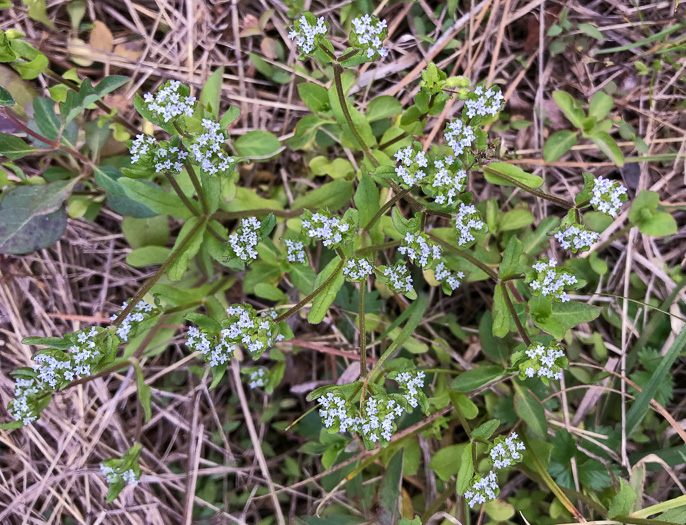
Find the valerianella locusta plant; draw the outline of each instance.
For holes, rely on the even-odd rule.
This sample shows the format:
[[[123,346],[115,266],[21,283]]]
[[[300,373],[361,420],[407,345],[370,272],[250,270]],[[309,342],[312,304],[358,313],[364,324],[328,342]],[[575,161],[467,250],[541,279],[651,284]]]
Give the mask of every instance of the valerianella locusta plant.
[[[546,345],[539,343],[535,343],[527,347],[526,350],[517,352],[512,356],[513,365],[519,368],[519,376],[521,379],[539,377],[544,384],[549,385],[550,379],[560,380],[563,376],[563,371],[568,367],[568,362],[563,348],[558,342],[554,341]]]
[[[319,39],[326,35],[328,30],[328,26],[323,17],[317,18],[310,13],[305,13],[294,24],[294,29],[290,31],[288,35],[289,39],[294,40],[301,54],[301,59],[312,53],[315,49]]]
[[[196,101],[195,97],[189,95],[191,90],[186,86],[175,80],[171,80],[164,84],[157,92],[154,96],[150,93],[146,93],[144,97],[145,108],[149,111],[159,116],[165,123],[175,121],[178,117],[183,116],[192,117],[194,113]]]
[[[233,258],[238,259],[248,264],[256,259],[258,255],[256,248],[260,239],[260,234],[261,222],[255,217],[241,219],[240,225],[234,233],[229,236],[226,256]]]
[[[227,154],[223,150],[223,146],[226,140],[227,135],[225,131],[220,130],[220,124],[208,118],[203,118],[202,123],[203,133],[196,136],[188,143],[188,148],[191,152],[195,161],[199,166],[202,172],[209,175],[225,176],[233,172],[237,159]]]
[[[305,234],[312,239],[317,241],[321,241],[324,246],[332,249],[338,247],[351,238],[353,234],[352,221],[334,216],[330,212],[323,210],[313,213],[307,209],[303,214],[301,219],[302,229]]]
[[[373,272],[373,266],[367,258],[361,257],[353,257],[347,261],[343,268],[343,273],[347,280],[354,282],[364,282]]]
[[[486,89],[478,85],[465,101],[465,114],[470,119],[477,115],[483,117],[492,116],[496,116],[503,106],[503,102],[504,98],[499,88],[493,87]]]
[[[307,256],[302,242],[289,239],[285,239],[284,241],[287,251],[286,257],[288,262],[293,263],[307,264]]]
[[[591,188],[592,193],[592,197],[590,201],[591,206],[596,210],[614,217],[618,215],[623,203],[627,201],[627,189],[618,181],[612,181],[601,176],[596,178]]]
[[[116,329],[116,334],[123,342],[127,342],[130,336],[135,335],[137,328],[142,322],[159,314],[161,312],[155,306],[144,301],[139,301],[133,309],[122,321]],[[114,321],[118,317],[119,313],[111,315],[110,321]],[[122,306],[122,310],[128,306],[129,302],[125,302]]]
[[[419,143],[414,143],[413,145],[399,150],[395,153],[395,158],[398,164],[395,169],[396,176],[399,180],[401,186],[405,188],[410,188],[424,180],[427,175],[427,170],[429,163],[427,155],[423,152]]]
[[[457,231],[457,239],[458,245],[463,246],[475,240],[474,234],[479,233],[485,233],[488,229],[486,225],[481,218],[480,214],[474,205],[468,205],[461,202],[459,208],[453,218],[453,223]]]
[[[524,443],[519,438],[516,432],[508,437],[499,436],[494,440],[494,444],[490,450],[489,455],[493,464],[494,469],[498,470],[509,467],[523,460],[522,452],[526,450]]]
[[[412,299],[416,298],[416,293],[413,286],[413,281],[409,270],[404,262],[398,261],[394,266],[380,266],[378,269],[378,278],[387,285],[388,285],[391,290],[405,295]]]
[[[484,476],[482,476],[475,474],[470,487],[468,491],[465,492],[464,496],[470,508],[473,508],[475,505],[485,503],[493,500],[499,495],[500,491],[495,472],[491,471]]]
[[[401,245],[398,249],[399,252],[407,257],[415,264],[424,268],[431,266],[435,262],[440,261],[443,255],[440,246],[431,241],[425,233],[412,234],[408,232],[405,236]]]
[[[473,128],[470,126],[465,124],[460,120],[454,120],[446,125],[444,136],[446,142],[451,148],[455,156],[461,155],[470,148],[476,139]]]
[[[435,159],[433,163],[434,168],[423,186],[426,192],[433,196],[435,203],[449,207],[457,204],[457,197],[465,188],[467,177],[467,171],[460,168],[460,165],[453,156],[446,156],[446,157]]]
[[[366,14],[352,20],[352,31],[350,37],[351,46],[355,48],[363,50],[367,59],[374,60],[388,56],[388,52],[383,46],[383,41],[387,38],[388,34],[387,24],[386,20],[380,20],[377,18]]]

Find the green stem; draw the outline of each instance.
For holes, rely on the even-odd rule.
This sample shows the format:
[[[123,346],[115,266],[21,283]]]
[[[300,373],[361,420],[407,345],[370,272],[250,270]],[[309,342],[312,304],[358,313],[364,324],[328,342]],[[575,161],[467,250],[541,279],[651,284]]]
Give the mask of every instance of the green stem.
[[[395,203],[402,199],[412,191],[412,187],[407,189],[403,189],[401,192],[397,193],[382,206],[372,218],[368,224],[364,227],[363,231],[368,233],[373,226]]]
[[[339,263],[328,279],[315,290],[302,300],[287,311],[276,318],[274,322],[278,323],[283,321],[298,311],[306,305],[333,281],[337,276],[337,275],[342,269],[346,259],[342,259]]]
[[[382,250],[391,248],[399,246],[402,244],[402,240],[397,240],[373,245],[363,248],[361,248],[355,251],[355,255],[364,255],[370,253],[374,253]]]
[[[186,161],[185,164],[186,170],[189,176],[202,205],[203,212],[206,216],[209,212],[209,210],[203,189],[198,178],[194,166],[190,162]]]
[[[556,204],[559,206],[569,210],[575,208],[574,204],[536,189],[530,187],[514,178],[500,172],[492,169],[487,166],[482,166],[481,169],[484,173],[488,173],[495,176],[503,179],[515,186],[533,195]]]
[[[360,346],[360,377],[364,378],[367,374],[366,338],[365,313],[365,294],[367,281],[365,280],[360,283],[359,299],[359,314]]]
[[[150,277],[132,299],[127,306],[111,324],[116,327],[120,325],[126,317],[135,307],[138,303],[149,291],[159,279],[167,270],[175,260],[186,248],[193,238],[200,230],[204,228],[207,222],[207,217],[205,216],[200,218],[188,234],[160,267],[155,274]]]
[[[199,212],[191,202],[182,190],[175,179],[169,172],[165,170],[164,172],[167,179],[176,193],[184,204],[195,216],[199,216]]]
[[[498,281],[498,275],[495,271],[466,251],[460,249],[453,246],[447,242],[433,234],[429,232],[427,236],[437,243],[473,264],[489,275],[493,280]]]
[[[517,327],[518,332],[524,341],[527,345],[531,345],[531,341],[528,336],[514,308],[513,304],[509,295],[508,286],[504,283],[500,283],[496,286],[500,286],[508,309]]]

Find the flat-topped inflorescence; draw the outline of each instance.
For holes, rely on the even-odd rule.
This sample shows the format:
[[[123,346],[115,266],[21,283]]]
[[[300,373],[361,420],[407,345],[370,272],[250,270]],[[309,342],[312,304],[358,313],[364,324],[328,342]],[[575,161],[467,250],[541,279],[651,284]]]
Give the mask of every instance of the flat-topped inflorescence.
[[[159,116],[165,123],[176,120],[180,116],[192,117],[195,110],[196,98],[189,95],[190,89],[185,85],[175,80],[170,80],[161,87],[154,96],[150,93],[146,93],[143,98],[147,110]]]
[[[445,156],[447,157],[433,159],[433,168],[424,185],[425,189],[432,195],[436,203],[447,206],[452,206],[458,203],[457,196],[464,191],[467,178],[467,170],[461,169],[453,156]]]
[[[240,225],[234,233],[229,236],[227,250],[228,254],[231,258],[235,258],[247,263],[251,262],[257,259],[258,254],[255,248],[259,244],[260,238],[259,232],[261,227],[261,221],[254,217],[242,218]]]
[[[448,269],[444,261],[440,261],[434,270],[435,279],[440,282],[443,282],[453,291],[459,287],[461,283],[461,281],[464,277],[464,273],[460,271],[456,272],[453,272]]]
[[[259,367],[255,370],[251,371],[248,377],[250,389],[261,388],[266,385],[267,375],[264,368]]]
[[[327,34],[328,26],[323,17],[316,18],[312,13],[304,13],[294,24],[294,29],[289,32],[288,36],[290,40],[295,40],[297,47],[301,53],[301,57],[311,54],[315,49],[318,39]]]
[[[388,52],[383,46],[383,40],[388,37],[387,20],[380,20],[376,17],[366,14],[352,20],[352,29],[350,39],[352,47],[362,49],[365,54],[367,59],[374,60],[388,56]]]
[[[567,368],[568,362],[563,348],[560,343],[554,341],[546,345],[537,342],[528,346],[525,351],[521,351],[514,354],[512,358],[513,364],[519,368],[519,377],[522,379],[538,377],[544,384],[548,385],[551,379],[561,380],[563,376],[563,370]]]
[[[128,485],[134,486],[139,484],[142,473],[139,463],[139,458],[142,447],[138,443],[125,452],[121,458],[113,458],[105,460],[100,463],[100,470],[108,484],[108,492],[106,502],[111,502],[116,498],[124,487]]]
[[[462,155],[465,151],[470,149],[472,145],[476,140],[474,129],[470,126],[465,124],[460,120],[454,120],[446,125],[444,136],[446,142],[452,149],[455,156]]]
[[[460,246],[464,245],[475,240],[474,233],[485,233],[488,229],[486,225],[483,221],[480,214],[474,205],[469,205],[461,203],[456,215],[453,217],[452,221],[457,231],[457,241]]]
[[[398,251],[409,258],[414,263],[424,268],[431,266],[435,262],[439,262],[443,255],[440,246],[431,241],[425,233],[412,234],[408,232],[403,239],[402,243]]]
[[[483,477],[475,473],[469,490],[465,492],[464,496],[471,509],[474,505],[481,504],[494,500],[499,495],[500,491],[495,472],[491,471]]]
[[[195,162],[203,173],[210,175],[227,176],[233,172],[237,161],[237,159],[227,154],[222,150],[227,137],[227,133],[220,129],[220,124],[212,119],[206,118],[201,120],[204,132],[196,136],[189,142],[187,147],[192,154]]]
[[[133,309],[122,321],[116,329],[116,334],[123,342],[127,342],[130,336],[134,336],[140,323],[161,313],[155,306],[144,301],[139,301]],[[115,321],[119,315],[120,311],[110,316],[110,321]],[[130,301],[122,303],[122,311],[127,307]]]
[[[557,262],[554,258],[549,260],[544,257],[532,265],[532,272],[527,273],[526,283],[528,283],[534,295],[543,295],[555,302],[566,302],[571,300],[566,292],[566,288],[575,286],[579,283],[578,279],[564,267],[557,267]]]
[[[493,464],[494,469],[498,470],[509,467],[523,460],[522,452],[526,450],[524,443],[519,438],[516,432],[508,437],[499,436],[494,440],[494,444],[490,450],[489,455]]]
[[[323,210],[313,213],[307,209],[301,217],[302,228],[305,234],[312,239],[319,241],[325,246],[333,249],[340,246],[345,242],[351,238],[354,232],[352,221],[347,219],[333,216],[330,212]]]
[[[184,151],[178,136],[172,137],[170,141],[163,141],[157,142],[151,135],[138,134],[135,140],[128,142],[133,165],[148,167],[158,173],[167,172],[178,173],[182,171],[184,167],[184,163],[188,157],[188,152]]]
[[[383,277],[383,281],[395,292],[403,294],[412,294],[414,291],[412,277],[409,270],[404,262],[398,261],[394,266],[382,266],[378,269]]]
[[[566,226],[562,226],[554,236],[558,241],[560,245],[563,249],[568,249],[574,253],[588,249],[599,239],[599,233],[587,230],[584,225],[576,224]]]
[[[366,281],[369,276],[373,273],[373,266],[367,258],[361,257],[353,257],[347,261],[343,267],[343,273],[346,279],[352,282],[361,282]]]
[[[285,239],[284,242],[287,251],[286,256],[288,262],[295,263],[307,264],[307,258],[303,243],[299,241],[295,241],[290,239]]]
[[[504,96],[498,87],[492,87],[486,89],[482,86],[478,86],[470,93],[465,101],[465,114],[470,119],[478,115],[482,117],[492,116],[496,116],[503,107]]]
[[[614,217],[618,215],[623,203],[627,200],[627,189],[618,181],[612,181],[601,176],[596,178],[591,186],[592,196],[590,203],[592,207],[596,210]]]
[[[401,187],[408,189],[422,182],[427,176],[427,169],[429,165],[429,161],[426,154],[423,152],[419,143],[414,143],[412,145],[397,151],[394,156],[398,164],[395,169],[395,173],[400,182]]]

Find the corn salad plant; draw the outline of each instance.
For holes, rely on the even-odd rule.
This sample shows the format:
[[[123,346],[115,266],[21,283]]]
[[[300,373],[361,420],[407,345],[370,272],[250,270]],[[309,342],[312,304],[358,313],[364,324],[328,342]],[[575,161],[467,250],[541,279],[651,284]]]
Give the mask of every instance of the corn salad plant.
[[[0,57],[27,80],[42,75],[52,80],[51,98],[37,97],[28,121],[13,111],[13,95],[0,89],[1,112],[16,126],[16,134],[0,134],[0,151],[10,162],[26,156],[52,156],[56,162],[39,185],[30,183],[13,163],[18,182],[5,181],[0,208],[0,252],[20,255],[54,244],[64,232],[67,216],[94,219],[104,205],[135,222],[146,220],[162,233],[163,242],[136,246],[127,259],[135,266],[159,265],[157,270],[111,318],[110,323],[55,337],[28,337],[23,344],[39,346],[31,365],[14,370],[15,389],[2,430],[36,425],[50,401],[68,388],[126,369],[135,371],[142,423],[152,418],[152,395],[141,361],[161,326],[185,320],[185,349],[210,369],[212,389],[220,385],[231,362],[240,362],[245,385],[270,394],[279,388],[285,369],[285,354],[298,347],[290,342],[307,323],[328,329],[325,320],[339,307],[351,312],[355,327],[345,329],[360,365],[348,382],[328,381],[305,396],[310,410],[288,428],[293,433],[306,424],[322,431],[304,447],[330,469],[363,448],[382,460],[396,495],[400,477],[418,472],[418,436],[441,438],[459,424],[464,442],[438,450],[428,465],[444,484],[442,494],[420,517],[399,515],[397,501],[384,504],[402,524],[425,522],[448,498],[458,495],[464,520],[488,507],[515,470],[547,487],[555,497],[557,516],[648,524],[652,520],[627,518],[634,507],[635,490],[620,479],[627,474],[619,465],[607,472],[595,453],[581,452],[567,431],[549,439],[549,412],[558,409],[552,394],[566,378],[575,326],[596,320],[602,308],[574,299],[577,289],[598,290],[607,267],[600,257],[599,235],[627,210],[630,225],[651,236],[675,234],[675,220],[661,208],[656,192],[643,191],[634,197],[620,181],[584,172],[584,184],[565,199],[543,190],[544,179],[498,157],[499,140],[488,132],[506,103],[500,87],[449,75],[429,62],[409,108],[389,96],[376,97],[363,106],[351,94],[358,66],[387,58],[388,23],[368,14],[351,19],[348,48],[336,49],[327,20],[307,12],[296,15],[288,37],[302,61],[321,71],[331,84],[301,82],[296,89],[311,113],[301,118],[285,145],[292,150],[321,153],[310,161],[311,172],[331,178],[312,190],[293,184],[294,199],[287,208],[283,194],[265,198],[240,184],[239,165],[271,161],[282,146],[271,132],[257,130],[230,141],[228,130],[240,113],[234,106],[220,112],[221,69],[211,77],[198,97],[179,80],[170,80],[132,102],[145,125],[141,132],[109,110],[92,118],[92,109],[103,108],[103,97],[126,84],[126,77],[109,76],[95,86],[72,71],[59,76],[16,31],[1,34]],[[429,348],[414,335],[424,318],[465,339],[454,313],[430,311],[430,298],[437,293],[450,295],[481,281],[489,283],[491,308],[478,329],[485,360],[453,377],[446,340],[439,336],[432,348],[443,368],[427,366],[421,354]],[[602,96],[593,97],[587,114],[571,96],[561,92],[554,97],[579,133],[569,131],[550,138],[545,157],[557,159],[582,135],[621,164],[606,116],[613,103]],[[109,486],[108,502],[114,501],[125,487],[142,483],[140,420],[131,447],[116,458],[99,458],[101,472]],[[513,188],[546,202],[555,213],[537,224],[524,200],[503,213],[496,198],[477,202],[469,188],[478,183],[500,188],[496,195],[511,197]],[[118,168],[102,161],[101,148],[111,136],[128,145],[129,159]],[[458,108],[435,142],[425,140],[426,123],[450,107]],[[648,397],[640,394],[627,415],[631,431],[646,413]],[[181,226],[170,249],[162,225],[170,215]],[[229,304],[226,292],[236,281],[251,301]],[[584,491],[570,484],[568,458],[574,456]],[[398,314],[380,312],[381,297],[398,303]],[[686,337],[682,330],[665,360],[675,359]],[[538,519],[540,501],[520,508],[531,519]],[[365,463],[335,483],[342,486],[372,464]],[[486,409],[473,402],[476,394],[484,394]],[[77,186],[91,189],[86,195],[73,193]],[[616,442],[616,430],[605,429],[608,438]],[[504,389],[501,401],[490,390]],[[567,459],[557,452],[572,449]],[[205,285],[192,286],[203,275]]]

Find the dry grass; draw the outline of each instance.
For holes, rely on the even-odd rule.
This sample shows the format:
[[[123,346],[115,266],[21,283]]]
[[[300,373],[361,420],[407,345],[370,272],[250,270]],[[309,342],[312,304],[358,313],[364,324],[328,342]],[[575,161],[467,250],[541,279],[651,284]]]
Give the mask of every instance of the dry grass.
[[[320,464],[297,451],[303,438],[257,420],[256,415],[280,402],[278,421],[291,421],[311,407],[302,397],[283,390],[275,400],[244,391],[235,374],[211,393],[208,378],[188,372],[187,364],[197,364],[175,337],[167,350],[143,361],[147,381],[153,388],[153,419],[140,430],[134,377],[113,375],[58,393],[38,423],[21,430],[0,432],[0,523],[158,524],[181,523],[256,523],[260,517],[273,515],[276,496],[285,517],[311,514],[327,492],[319,484]],[[641,331],[614,296],[627,295],[631,274],[648,284],[647,298],[663,301],[676,285],[670,270],[686,263],[686,173],[682,156],[686,153],[685,66],[683,55],[674,67],[640,77],[632,63],[654,59],[647,46],[593,58],[575,50],[550,58],[546,30],[566,7],[572,21],[596,24],[612,45],[632,44],[686,16],[684,5],[675,16],[671,0],[635,7],[619,0],[597,0],[583,5],[573,2],[489,0],[467,2],[446,32],[431,13],[436,3],[422,0],[415,4],[382,2],[381,15],[389,20],[391,59],[362,69],[360,88],[362,102],[382,93],[410,102],[423,66],[432,59],[452,73],[499,83],[507,94],[507,113],[534,122],[528,129],[501,133],[504,151],[519,154],[515,161],[545,177],[548,192],[563,195],[582,184],[581,169],[608,176],[617,170],[593,145],[579,145],[562,161],[544,164],[540,152],[548,131],[567,126],[550,95],[561,88],[584,100],[611,81],[626,95],[617,95],[614,113],[632,124],[650,147],[650,155],[678,153],[674,162],[642,162],[630,142],[622,145],[629,162],[619,173],[632,193],[642,189],[659,191],[664,205],[683,206],[676,214],[681,231],[667,243],[634,233],[615,239],[605,253],[614,262],[601,294],[580,297],[601,304],[607,300],[623,319],[620,341],[611,327],[597,324],[611,352],[607,370],[622,373],[623,357]],[[267,28],[268,37],[284,42],[289,26],[282,3],[208,0],[125,0],[117,2],[89,2],[85,20],[103,20],[112,33],[115,52],[90,51],[97,64],[80,72],[93,78],[114,73],[132,77],[124,96],[108,100],[133,122],[132,94],[174,78],[198,88],[216,67],[226,67],[222,102],[240,107],[242,115],[231,131],[237,135],[253,129],[268,129],[285,139],[306,111],[292,84],[277,85],[258,74],[247,55],[253,51],[295,77],[321,82],[293,70],[293,51],[284,65],[275,60],[261,36],[242,37],[239,32],[268,9],[276,9]],[[126,265],[127,245],[120,233],[119,217],[105,211],[95,223],[71,220],[65,238],[53,248],[19,258],[3,256],[0,263],[0,406],[8,406],[13,388],[7,372],[30,363],[31,350],[19,342],[28,335],[57,336],[112,314],[148,274]],[[19,8],[4,13],[0,27],[22,29],[55,64],[71,67],[68,39],[72,36],[66,1],[49,2],[49,14],[59,28],[53,33],[28,18]],[[338,352],[349,350],[344,337],[314,332],[301,322],[295,333],[313,349],[290,358],[287,380],[292,386],[317,379],[322,366],[331,367],[334,357],[318,351],[322,347]],[[141,431],[143,480],[136,490],[126,489],[114,504],[103,505],[106,488],[97,463],[126,451]],[[304,176],[305,154],[285,150],[277,162],[242,171],[242,185],[264,189]],[[474,326],[478,307],[464,313],[462,304],[484,305],[489,289],[468,285],[451,299],[432,294],[432,311],[456,312],[462,326]],[[591,387],[570,413],[549,415],[572,431],[611,389]],[[451,356],[465,368],[479,355],[479,344],[449,340]],[[683,479],[684,467],[650,474],[657,486],[653,498],[668,497],[674,475]],[[437,496],[434,474],[427,469],[406,482],[431,500]],[[410,11],[421,9],[436,26],[423,29],[436,43],[424,46]],[[450,105],[431,124],[427,141],[437,135],[456,108]],[[285,457],[296,459],[305,474],[298,480],[283,473]],[[682,400],[667,409],[679,426],[686,416],[686,405]],[[497,195],[498,189],[476,185],[477,200]],[[440,445],[435,440],[421,441],[427,459]],[[312,12],[331,12],[349,1],[324,7],[313,1]],[[605,240],[626,223],[626,211],[604,235]],[[539,220],[551,213],[544,202],[532,208]],[[452,48],[453,39],[465,28],[470,39]],[[626,464],[627,440],[617,452],[617,463]],[[356,507],[341,491],[331,501]],[[550,124],[533,109],[543,106]],[[684,380],[682,363],[672,373]],[[582,355],[583,363],[597,363],[590,355]],[[674,399],[683,399],[683,381]],[[422,333],[435,336],[427,322]],[[266,454],[259,450],[259,442],[267,443]]]

